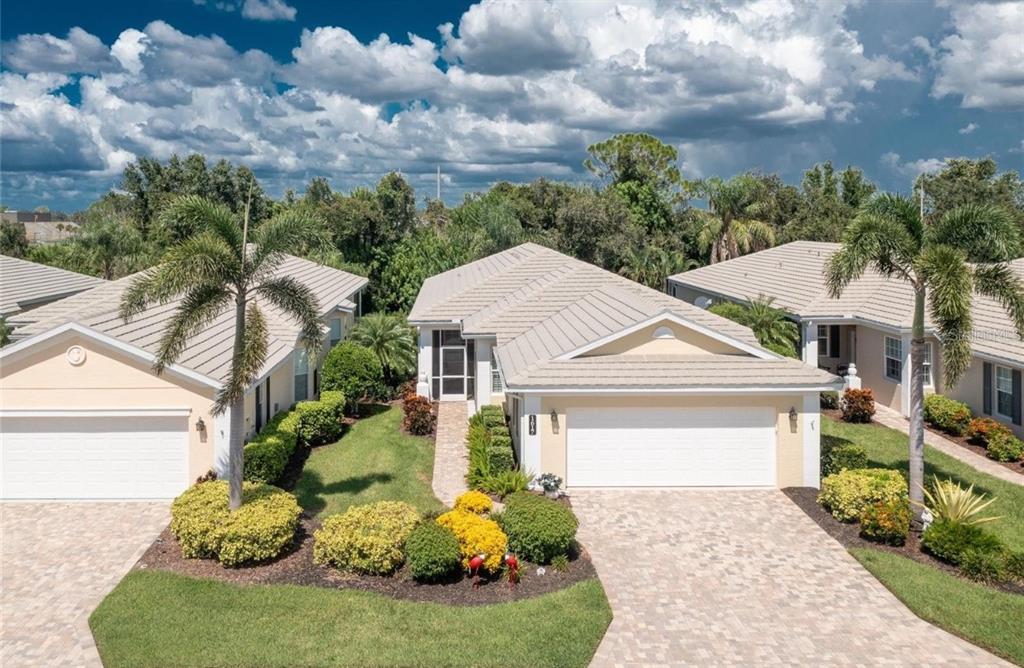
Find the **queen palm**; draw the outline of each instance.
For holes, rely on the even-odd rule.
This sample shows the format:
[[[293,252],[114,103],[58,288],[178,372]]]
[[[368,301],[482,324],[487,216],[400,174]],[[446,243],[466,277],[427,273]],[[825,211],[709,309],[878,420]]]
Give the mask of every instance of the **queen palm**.
[[[362,317],[349,335],[349,341],[370,349],[379,360],[387,376],[387,380],[390,385],[398,374],[404,376],[415,369],[417,349],[413,331],[403,316],[398,314],[374,313]]]
[[[783,311],[773,306],[774,298],[761,295],[757,298],[750,301],[746,314],[747,320],[746,324],[751,328],[761,345],[777,351],[788,351],[791,357],[795,352],[799,336],[798,330],[795,323],[788,319]]]
[[[731,259],[750,252],[769,248],[775,244],[775,233],[770,225],[758,219],[762,206],[760,199],[761,185],[752,175],[744,174],[725,180],[713,178],[701,182],[697,193],[707,198],[709,207],[707,212],[699,212],[701,225],[698,235],[698,242],[702,250],[709,253],[712,264]]]
[[[226,206],[195,196],[184,196],[171,203],[163,214],[169,222],[189,221],[198,232],[167,249],[159,265],[144,271],[131,282],[121,299],[120,315],[126,322],[152,305],[179,302],[160,339],[153,368],[158,375],[184,352],[190,338],[227,312],[234,311],[234,341],[229,373],[215,399],[213,414],[219,415],[230,409],[228,480],[230,509],[237,509],[242,503],[244,396],[265,365],[268,343],[267,323],[257,300],[283,311],[300,325],[299,341],[314,361],[321,346],[322,334],[317,299],[310,289],[295,278],[274,274],[288,251],[320,237],[317,223],[291,209],[250,230],[248,204],[241,220]]]
[[[914,291],[914,307],[912,323],[909,452],[910,497],[919,514],[923,497],[923,416],[925,329],[924,322],[926,305],[942,344],[944,383],[952,388],[969,366],[971,355],[969,340],[972,333],[971,301],[973,292],[990,297],[1004,308],[1020,337],[1024,340],[1024,284],[1006,263],[1020,253],[1020,234],[1009,215],[998,207],[973,205],[957,207],[926,225],[915,202],[903,196],[884,194],[868,202],[844,233],[842,246],[831,258],[826,269],[826,280],[830,294],[837,299],[849,284],[871,268],[888,278],[906,281]]]

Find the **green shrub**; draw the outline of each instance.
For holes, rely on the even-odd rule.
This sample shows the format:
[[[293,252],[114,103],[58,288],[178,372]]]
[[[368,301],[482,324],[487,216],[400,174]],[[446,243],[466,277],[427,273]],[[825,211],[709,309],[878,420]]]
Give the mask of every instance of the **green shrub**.
[[[998,434],[1013,435],[1009,427],[989,417],[978,417],[970,421],[964,435],[973,443],[981,445],[987,445],[989,441],[994,435]]]
[[[514,460],[511,445],[494,443],[487,448],[488,464],[488,470],[491,475],[496,475],[508,472],[514,469]]]
[[[490,494],[502,497],[527,489],[532,478],[531,476],[517,469],[495,474],[492,473],[482,478],[478,488]]]
[[[423,397],[412,395],[403,398],[403,411],[404,415],[403,426],[409,433],[416,435],[429,435],[435,430],[436,420],[431,402]]]
[[[327,564],[343,570],[366,574],[383,575],[390,574],[402,564],[404,559],[403,550],[408,537],[420,520],[417,510],[408,503],[394,501],[381,501],[375,503],[351,507],[343,513],[328,517],[314,535],[315,540],[313,553],[314,563]]]
[[[347,407],[350,411],[362,400],[382,395],[384,382],[383,369],[376,355],[368,348],[346,341],[332,348],[325,358],[321,375],[321,386],[325,391],[337,390],[342,392],[348,403]]]
[[[990,551],[967,548],[961,556],[960,568],[964,575],[973,580],[993,584],[1002,582],[1008,579],[1005,555],[1000,551]]]
[[[301,510],[293,495],[270,485],[247,482],[243,484],[243,505],[232,513],[228,507],[228,483],[224,481],[209,481],[192,486],[174,500],[171,510],[172,519],[170,529],[181,545],[183,558],[216,558],[226,566],[232,567],[247,563],[264,561],[276,557],[293,542]]]
[[[849,388],[844,391],[840,404],[843,420],[852,423],[870,423],[875,411],[875,404],[873,393],[870,389],[857,389]]]
[[[547,564],[556,556],[566,554],[575,537],[578,524],[576,517],[568,507],[545,497],[526,492],[518,492],[505,499],[505,509],[502,525],[508,536],[511,551],[521,557],[533,562]]]
[[[924,419],[938,429],[957,436],[964,434],[972,417],[971,411],[966,404],[938,394],[931,394],[924,398]]]
[[[1006,555],[1006,560],[1005,564],[1008,577],[1024,583],[1024,552],[1019,551],[1017,552],[1011,552]]]
[[[297,445],[296,418],[290,417],[288,413],[280,413],[271,420],[258,435],[243,448],[243,476],[245,480],[253,482],[274,482],[282,475]]]
[[[469,466],[466,477],[466,481],[470,488],[478,489],[483,480],[490,475],[490,469],[488,449],[490,442],[490,436],[485,427],[481,423],[475,424],[471,423],[468,430],[466,440],[468,451]]]
[[[504,414],[486,413],[482,414],[482,419],[484,426],[491,430],[501,427],[506,427]]]
[[[326,391],[321,394],[320,400],[299,402],[294,409],[298,416],[297,432],[299,439],[305,445],[314,446],[336,441],[342,436],[345,401],[343,393],[338,391]]]
[[[479,410],[478,414],[483,415],[495,415],[499,416],[504,417],[504,412],[501,406],[493,404],[489,404],[481,407]]]
[[[865,509],[877,503],[905,501],[909,495],[906,481],[898,471],[880,468],[866,468],[864,469],[850,469],[828,476],[822,480],[821,490],[817,500],[826,507],[837,520],[845,522],[858,520]]]
[[[569,568],[569,560],[567,555],[564,554],[558,555],[552,558],[551,565],[554,570],[558,572],[566,572]]]
[[[510,431],[507,426],[497,426],[489,429],[492,437],[498,436],[502,436],[507,437],[511,439]]]
[[[863,537],[874,541],[892,545],[903,545],[909,533],[911,518],[911,510],[908,500],[898,500],[873,504],[864,509],[860,517],[860,532]]]
[[[833,410],[839,408],[839,393],[834,391],[820,392],[820,408]]]
[[[868,464],[867,452],[864,447],[844,439],[828,436],[821,436],[821,475],[825,477],[844,470],[867,468]]]
[[[453,573],[459,568],[461,560],[459,542],[450,530],[440,525],[434,520],[419,523],[409,536],[406,542],[407,561],[413,578],[420,581],[431,582],[440,580]]]
[[[924,549],[938,558],[958,566],[962,562],[965,553],[969,550],[977,552],[998,552],[1004,549],[1000,539],[977,525],[945,520],[936,520],[923,533],[921,541]]]
[[[1024,455],[1024,442],[1009,433],[996,432],[991,435],[986,446],[987,455],[994,460],[1004,462],[1015,462],[1021,460]]]

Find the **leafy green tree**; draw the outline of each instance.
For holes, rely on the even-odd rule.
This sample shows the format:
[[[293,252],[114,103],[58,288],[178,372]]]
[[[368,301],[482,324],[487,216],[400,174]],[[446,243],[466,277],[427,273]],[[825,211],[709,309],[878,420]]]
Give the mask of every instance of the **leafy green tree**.
[[[228,472],[231,510],[239,508],[242,502],[244,394],[261,373],[267,358],[268,327],[258,299],[291,316],[300,325],[300,341],[315,363],[323,337],[317,300],[310,288],[293,277],[274,274],[291,249],[321,234],[316,222],[291,211],[278,215],[253,230],[247,207],[240,218],[227,206],[195,195],[182,197],[167,206],[165,215],[197,221],[197,233],[167,249],[161,263],[136,277],[121,297],[120,314],[126,323],[152,305],[180,300],[159,341],[153,370],[158,374],[180,357],[192,336],[207,327],[226,311],[234,315],[234,342],[230,372],[216,396],[213,412],[219,415],[230,409]]]
[[[698,242],[703,252],[708,253],[712,264],[773,246],[775,242],[775,234],[772,227],[759,218],[763,202],[761,198],[762,189],[758,180],[750,174],[743,174],[724,181],[717,178],[707,179],[699,184],[697,191],[708,200],[709,210],[701,214],[702,222]]]
[[[579,188],[561,205],[555,214],[556,243],[560,250],[581,260],[616,270],[622,263],[620,258],[626,247],[624,234],[630,224],[630,212],[622,198],[610,191],[600,193],[590,188]]]
[[[889,279],[906,281],[914,291],[911,361],[909,467],[911,502],[922,503],[924,435],[923,424],[925,313],[927,307],[941,339],[944,379],[947,388],[954,388],[971,361],[970,337],[972,333],[971,299],[974,292],[992,298],[1002,305],[1020,337],[1024,340],[1024,284],[1006,262],[1020,253],[1021,234],[1006,210],[989,205],[960,206],[947,211],[929,225],[922,220],[917,202],[905,197],[885,193],[870,202],[845,231],[841,248],[831,257],[826,270],[826,280],[831,296],[839,298],[849,284],[871,268]]]
[[[383,368],[377,356],[369,349],[349,340],[337,345],[329,351],[324,361],[321,377],[321,386],[324,391],[339,390],[345,395],[347,409],[351,412],[358,408],[358,404],[365,399],[382,395]]]
[[[791,222],[785,227],[783,235],[786,241],[801,239],[805,240],[837,242],[841,238],[843,231],[856,215],[862,205],[868,201],[875,190],[875,186],[866,180],[861,170],[849,166],[837,175],[830,161],[814,166],[804,174],[801,186],[801,202]]]
[[[417,346],[414,332],[403,315],[396,313],[373,313],[360,318],[350,333],[348,339],[355,344],[360,345],[372,351],[382,366],[386,383],[391,387],[397,385],[397,381],[407,378],[414,373],[417,359]]]
[[[749,306],[731,302],[722,302],[711,306],[708,310],[716,314],[744,325],[750,327],[761,345],[774,352],[793,358],[798,357],[796,347],[799,340],[799,332],[795,323],[787,317],[784,311],[773,306],[774,298],[759,295],[758,297],[749,300]]]
[[[964,158],[947,159],[945,166],[937,172],[919,175],[914,184],[914,192],[917,197],[923,187],[925,195],[926,216],[929,220],[937,218],[961,205],[992,205],[1001,207],[1011,215],[1018,225],[1024,227],[1024,188],[1018,172],[1010,170],[999,174],[996,162],[991,158],[975,160]]]
[[[29,245],[24,225],[21,223],[4,221],[0,223],[0,254],[6,255],[10,257],[21,258],[25,257],[29,249]]]
[[[623,265],[618,269],[621,275],[632,280],[658,290],[664,290],[668,276],[696,267],[696,261],[686,259],[681,253],[669,250],[653,244],[646,244],[638,247],[631,247],[627,249],[623,258]]]
[[[470,260],[464,249],[458,248],[442,231],[428,226],[412,233],[396,246],[387,265],[383,269],[377,283],[370,286],[373,293],[373,302],[378,308],[394,311],[409,312],[424,281],[429,277],[456,267]]]
[[[82,225],[69,244],[80,254],[83,265],[88,266],[93,274],[108,280],[122,277],[151,265],[155,255],[151,247],[147,246],[139,232],[131,226],[120,220],[108,219],[108,220]]]
[[[664,143],[654,136],[643,133],[626,133],[616,135],[604,141],[592,145],[587,148],[589,156],[583,163],[585,168],[603,180],[609,181],[613,185],[631,182],[650,185],[655,191],[662,192],[670,191],[680,185],[681,177],[677,166],[678,152],[673,146]]]

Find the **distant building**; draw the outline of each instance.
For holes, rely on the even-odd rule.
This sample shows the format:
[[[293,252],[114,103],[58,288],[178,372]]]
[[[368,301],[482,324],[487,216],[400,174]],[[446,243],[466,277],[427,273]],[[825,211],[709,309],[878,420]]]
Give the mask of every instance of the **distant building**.
[[[54,221],[51,212],[21,211],[2,211],[0,216],[5,223],[20,223],[24,226],[27,240],[31,243],[38,244],[47,244],[69,238],[74,235],[80,224],[73,221]]]
[[[22,223],[33,222],[52,222],[52,215],[49,211],[43,212],[9,210],[1,212],[3,222],[18,222]]]

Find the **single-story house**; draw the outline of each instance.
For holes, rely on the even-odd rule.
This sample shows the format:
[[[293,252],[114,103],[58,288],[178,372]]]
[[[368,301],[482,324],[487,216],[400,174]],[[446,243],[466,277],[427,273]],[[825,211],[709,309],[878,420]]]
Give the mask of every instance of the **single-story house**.
[[[151,307],[126,324],[118,315],[119,301],[132,278],[127,276],[30,312],[34,320],[15,331],[18,340],[0,351],[0,498],[172,498],[212,468],[219,474],[226,474],[229,415],[211,415],[212,400],[229,372],[234,335],[233,310],[228,309],[190,341],[179,360],[158,377],[151,369],[158,342],[178,302]],[[268,356],[262,372],[247,392],[244,409],[247,438],[256,433],[274,414],[318,393],[318,372],[298,342],[298,325],[270,303],[258,302],[269,324]],[[295,257],[288,257],[277,272],[297,279],[312,289],[321,308],[325,350],[343,340],[356,315],[365,278]]]
[[[24,320],[22,314],[44,305],[66,297],[108,283],[104,279],[86,275],[21,259],[0,255],[0,315],[10,324],[15,325]]]
[[[748,328],[589,264],[530,242],[426,279],[409,316],[419,335],[418,393],[438,401],[467,401],[474,410],[485,404],[503,404],[510,423],[516,454],[522,469],[535,474],[555,473],[570,487],[663,486],[819,486],[819,392],[840,388],[841,378],[763,349]]]
[[[909,284],[871,271],[849,285],[838,300],[829,296],[824,279],[825,264],[840,245],[835,243],[798,241],[669,277],[668,292],[674,297],[704,308],[720,300],[745,303],[761,295],[774,298],[774,304],[800,326],[802,358],[806,363],[844,376],[852,373],[863,387],[872,389],[877,402],[907,415],[910,402],[910,351],[914,296]],[[943,384],[941,345],[931,320],[926,313],[926,392],[942,393],[968,404],[975,414],[990,416],[1010,426],[1018,436],[1023,436],[1021,374],[1024,369],[1024,342],[1019,339],[1003,308],[993,299],[976,294],[972,298],[973,334],[970,341],[974,360],[955,388]],[[1024,258],[1011,262],[1011,267],[1024,278]]]

